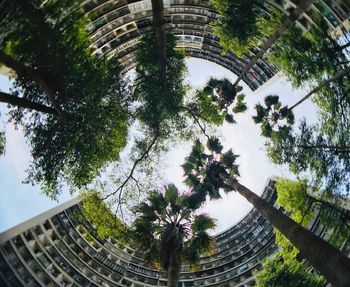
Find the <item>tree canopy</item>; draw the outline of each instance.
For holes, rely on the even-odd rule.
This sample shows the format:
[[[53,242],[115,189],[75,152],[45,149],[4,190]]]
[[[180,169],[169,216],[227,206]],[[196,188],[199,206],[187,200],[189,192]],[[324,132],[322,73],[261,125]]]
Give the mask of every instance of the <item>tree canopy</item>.
[[[220,39],[220,42],[226,52],[231,51],[241,57],[252,48],[258,46],[262,38],[271,34],[276,30],[280,23],[282,18],[282,14],[272,7],[272,6],[268,8],[273,10],[266,13],[265,1],[257,0],[251,0],[247,1],[241,0],[214,0],[214,6],[220,15],[218,21],[213,24],[214,32]]]
[[[322,277],[314,273],[309,271],[303,263],[292,257],[288,258],[283,257],[277,252],[273,257],[269,258],[265,261],[263,265],[263,269],[257,276],[257,282],[255,287],[320,287],[324,286],[325,282]]]
[[[62,179],[79,187],[84,186],[97,176],[106,163],[118,160],[120,151],[126,143],[128,115],[123,107],[123,99],[126,93],[125,86],[119,75],[120,67],[116,60],[95,57],[90,46],[91,42],[85,30],[86,22],[81,10],[77,9],[78,2],[67,1],[49,2],[39,8],[35,8],[27,1],[15,1],[1,11],[7,16],[1,17],[1,23],[7,32],[1,40],[0,47],[2,51],[0,60],[16,72],[11,96],[53,108],[55,112],[50,113],[14,106],[10,112],[11,120],[24,127],[25,134],[31,146],[32,162],[29,169],[28,181],[41,183],[43,193],[55,198],[61,189]],[[60,13],[68,8],[71,13]]]
[[[346,58],[343,52],[343,47],[336,42],[328,33],[328,25],[323,17],[318,15],[316,22],[308,31],[304,31],[295,24],[289,28],[287,32],[283,34],[281,38],[276,44],[268,56],[268,60],[279,68],[288,78],[294,86],[299,87],[306,83],[314,81],[322,81],[325,75],[333,75],[338,70],[340,65],[347,64]]]

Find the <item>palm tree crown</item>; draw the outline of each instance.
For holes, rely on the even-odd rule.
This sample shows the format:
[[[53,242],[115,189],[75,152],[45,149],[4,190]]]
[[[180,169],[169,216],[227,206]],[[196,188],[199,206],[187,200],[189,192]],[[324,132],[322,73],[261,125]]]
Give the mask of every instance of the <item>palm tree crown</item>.
[[[257,115],[253,117],[254,122],[261,125],[262,135],[266,137],[272,137],[272,135],[277,133],[282,134],[286,132],[290,131],[290,126],[294,124],[294,115],[290,109],[286,106],[281,107],[283,106],[279,100],[279,96],[275,95],[269,95],[264,99],[265,105],[257,104],[256,107]]]
[[[133,224],[132,233],[136,242],[144,252],[145,260],[150,263],[159,262],[164,270],[168,271],[168,287],[170,281],[178,280],[182,260],[192,264],[196,263],[202,253],[211,249],[213,241],[207,231],[215,227],[215,220],[205,214],[196,214],[196,210],[200,207],[200,203],[194,201],[194,197],[189,194],[180,194],[175,185],[167,185],[164,193],[154,191],[150,193],[147,202],[142,202],[136,209],[136,219]],[[176,274],[172,274],[174,269]]]
[[[204,145],[198,140],[195,143],[192,148],[190,155],[186,158],[186,162],[182,166],[186,176],[185,183],[192,188],[194,192],[192,196],[197,196],[199,200],[205,201],[205,198],[208,194],[210,198],[217,199],[221,197],[219,192],[221,188],[226,192],[233,190],[225,184],[222,178],[223,174],[233,177],[239,176],[238,165],[235,164],[235,160],[239,156],[234,154],[231,149],[224,153],[222,153],[223,146],[221,144],[218,138],[212,137],[207,140],[207,148],[210,152],[206,154]]]
[[[240,86],[234,86],[232,82],[228,78],[219,79],[211,77],[208,81],[204,88],[202,92],[206,93],[210,96],[212,101],[216,104],[219,110],[225,115],[225,119],[229,122],[231,122],[232,114],[230,114],[228,109],[235,100],[236,98],[236,103],[232,110],[233,113],[239,113],[244,112],[247,108],[246,104],[244,101],[245,95],[241,92],[243,88]]]

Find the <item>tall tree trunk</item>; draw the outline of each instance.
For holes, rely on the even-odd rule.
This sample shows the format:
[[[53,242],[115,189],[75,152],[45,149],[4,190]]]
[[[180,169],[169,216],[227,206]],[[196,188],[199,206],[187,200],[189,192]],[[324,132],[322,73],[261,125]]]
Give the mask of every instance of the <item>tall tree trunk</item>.
[[[170,256],[170,262],[169,267],[167,271],[167,287],[177,287],[179,280],[181,264],[180,258],[180,254],[177,254],[176,250],[175,252],[172,252]]]
[[[160,63],[160,67],[162,86],[164,94],[164,99],[166,103],[170,98],[168,88],[166,73],[167,62],[166,47],[166,33],[165,28],[164,9],[164,5],[163,0],[152,0],[153,25],[158,46],[159,57]]]
[[[276,32],[266,41],[264,45],[258,52],[249,62],[244,68],[240,75],[238,77],[233,86],[237,86],[238,84],[249,70],[251,69],[264,54],[268,49],[272,47],[287,29],[306,11],[312,4],[315,0],[301,0],[300,4],[299,4],[285,20],[280,26]]]
[[[56,110],[52,108],[42,104],[36,103],[27,99],[18,97],[14,95],[9,94],[2,92],[0,92],[0,102],[8,103],[8,104],[22,108],[24,108],[41,112],[49,114],[56,115],[57,117],[58,114]]]
[[[323,88],[328,85],[328,84],[337,80],[350,73],[350,67],[348,68],[340,71],[332,77],[324,81],[318,86],[312,90],[300,100],[297,102],[292,106],[288,108],[288,111],[291,111],[296,107],[302,103],[314,94],[318,92]]]
[[[22,77],[27,76],[31,78],[41,89],[46,95],[59,116],[64,122],[67,122],[67,114],[61,110],[60,106],[58,102],[55,98],[56,94],[54,90],[38,72],[31,69],[18,61],[7,54],[0,50],[0,62],[7,66],[7,67],[11,69],[16,73],[18,77]]]
[[[243,196],[264,216],[297,248],[302,256],[317,270],[335,287],[349,287],[350,277],[350,259],[348,258],[337,249],[301,226],[275,207],[264,200],[234,179],[224,174],[220,174],[220,176],[231,188],[239,193]]]

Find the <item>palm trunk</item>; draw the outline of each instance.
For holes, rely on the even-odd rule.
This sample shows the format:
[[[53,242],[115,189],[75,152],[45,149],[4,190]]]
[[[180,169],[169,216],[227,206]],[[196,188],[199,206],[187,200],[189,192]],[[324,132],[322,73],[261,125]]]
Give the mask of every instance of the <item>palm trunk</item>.
[[[348,258],[337,249],[301,226],[275,207],[264,200],[234,179],[224,174],[219,175],[231,188],[239,193],[243,196],[264,216],[297,248],[302,256],[317,270],[335,287],[348,287],[350,280],[350,259]]]
[[[152,0],[153,25],[158,46],[160,65],[161,78],[165,101],[168,101],[169,99],[167,80],[166,73],[167,60],[166,49],[166,34],[165,30],[164,9],[164,5],[163,0]]]
[[[56,110],[52,108],[42,104],[36,103],[27,99],[18,97],[14,95],[9,94],[2,92],[0,92],[0,102],[7,103],[14,106],[22,108],[24,108],[41,112],[54,115],[58,115],[57,111]]]
[[[318,86],[312,90],[305,96],[288,109],[290,111],[291,111],[296,107],[302,103],[314,94],[318,92],[323,88],[328,85],[328,84],[337,80],[350,73],[350,68],[344,70],[342,70],[332,77],[324,81]]]
[[[28,76],[35,82],[36,82],[41,89],[46,95],[59,116],[64,122],[67,122],[67,114],[62,111],[58,102],[55,98],[55,92],[45,80],[39,73],[29,68],[7,54],[0,50],[0,62],[7,66],[7,67],[11,69],[16,73],[18,77]]]
[[[311,6],[314,1],[315,0],[302,0],[300,3],[287,18],[280,26],[276,32],[268,39],[264,45],[258,52],[250,61],[244,68],[240,75],[238,77],[233,86],[237,86],[238,84],[249,70],[251,69],[264,54],[267,50],[273,46],[282,35],[300,16]]]
[[[180,255],[175,252],[172,252],[171,256],[170,254],[170,262],[169,267],[167,271],[167,287],[177,287],[179,281],[181,262],[179,259]]]

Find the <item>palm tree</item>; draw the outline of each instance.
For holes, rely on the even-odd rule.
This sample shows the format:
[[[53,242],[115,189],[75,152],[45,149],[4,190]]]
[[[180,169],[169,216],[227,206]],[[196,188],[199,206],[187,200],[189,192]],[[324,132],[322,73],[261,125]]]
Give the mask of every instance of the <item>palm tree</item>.
[[[238,83],[242,80],[245,75],[257,62],[265,53],[269,49],[271,48],[282,35],[312,4],[315,0],[301,0],[299,4],[283,22],[274,34],[267,40],[263,46],[244,68],[243,70],[236,80],[234,86],[238,85]]]
[[[253,117],[254,122],[261,125],[262,135],[270,138],[274,132],[287,131],[289,130],[289,126],[294,124],[294,120],[293,109],[300,105],[314,94],[320,91],[325,87],[331,83],[336,81],[340,79],[346,75],[350,72],[350,68],[348,68],[338,72],[332,77],[324,81],[319,85],[313,89],[302,98],[290,107],[286,106],[282,107],[282,105],[279,101],[279,96],[275,95],[269,95],[264,99],[265,103],[265,107],[258,103],[256,106],[257,115]]]
[[[210,94],[212,98],[213,102],[217,104],[220,110],[221,110],[228,115],[228,109],[231,104],[236,100],[237,103],[233,109],[233,112],[237,113],[244,112],[247,108],[247,107],[244,101],[245,95],[241,93],[242,94],[238,94],[244,89],[240,86],[234,86],[230,80],[226,78],[219,79],[211,77],[208,81],[203,90],[205,92]]]
[[[183,167],[186,175],[186,183],[192,186],[194,192],[197,192],[204,201],[207,194],[211,198],[220,198],[220,188],[227,192],[233,190],[238,192],[243,196],[263,215],[300,251],[300,254],[334,286],[339,287],[346,287],[350,281],[350,259],[348,258],[338,250],[291,219],[280,210],[275,207],[258,196],[246,187],[238,182],[237,178],[239,177],[238,167],[235,163],[237,156],[230,150],[222,154],[222,146],[218,139],[213,138],[206,144],[211,153],[205,153],[203,145],[197,140],[191,153]]]
[[[282,107],[282,105],[279,101],[279,96],[275,95],[270,95],[264,98],[265,106],[258,104],[256,106],[257,115],[252,117],[256,124],[261,124],[262,135],[269,138],[275,133],[283,134],[283,132],[290,132],[290,126],[294,124],[294,115],[290,109],[286,106]]]
[[[136,219],[133,224],[132,231],[132,235],[136,242],[144,252],[145,260],[150,263],[155,262],[160,263],[162,268],[167,271],[167,287],[176,287],[178,283],[182,259],[192,264],[196,263],[202,253],[211,249],[213,242],[207,231],[215,227],[215,222],[212,218],[205,214],[196,214],[196,210],[201,206],[201,202],[195,194],[180,194],[175,185],[169,185],[165,187],[165,193],[151,192],[148,198],[148,202],[142,202],[136,209]]]

